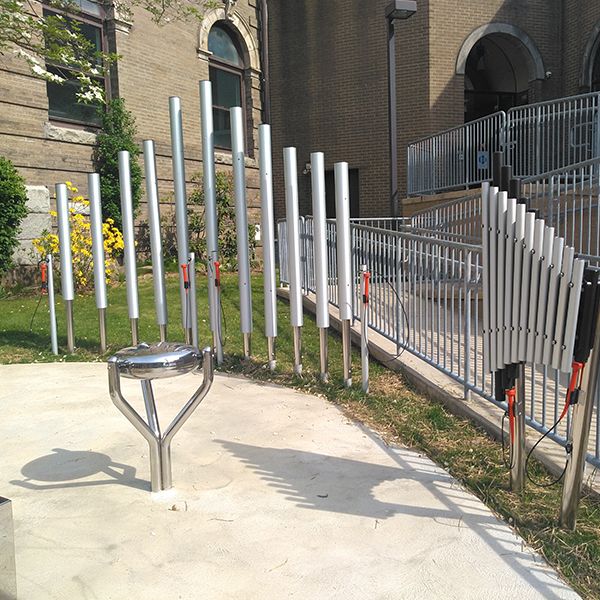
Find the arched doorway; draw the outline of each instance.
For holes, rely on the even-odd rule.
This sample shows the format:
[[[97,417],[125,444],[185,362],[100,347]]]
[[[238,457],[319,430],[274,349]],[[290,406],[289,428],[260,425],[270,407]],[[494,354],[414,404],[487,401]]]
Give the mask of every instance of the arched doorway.
[[[475,45],[468,56],[465,72],[465,123],[501,110],[505,111],[515,106],[527,104],[529,99],[529,75],[526,62],[522,55],[522,51],[512,40],[497,34],[493,34],[480,39]]]
[[[590,91],[594,92],[596,91],[600,91],[600,42],[596,49],[596,53],[592,64],[591,77],[591,82]]]
[[[525,33],[512,25],[500,23],[492,23],[481,27],[471,33],[465,41],[458,56],[456,73],[464,75],[464,111],[465,123],[498,111],[529,103],[531,82],[537,79],[544,79],[545,73],[542,58],[532,41]]]

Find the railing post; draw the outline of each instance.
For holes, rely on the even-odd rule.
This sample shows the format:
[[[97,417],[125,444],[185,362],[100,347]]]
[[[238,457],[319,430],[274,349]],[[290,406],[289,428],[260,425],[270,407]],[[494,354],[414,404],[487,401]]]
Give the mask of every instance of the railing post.
[[[594,327],[594,336],[591,356],[588,367],[585,371],[579,399],[573,410],[572,430],[572,450],[565,474],[560,517],[560,526],[569,529],[575,529],[577,509],[583,480],[590,428],[598,384],[598,377],[600,373],[600,319],[597,315]]]
[[[465,300],[464,321],[464,371],[463,375],[464,383],[464,399],[468,400],[471,362],[470,358],[471,352],[471,300],[472,296],[471,283],[472,257],[472,252],[468,251],[466,256],[464,278],[464,296]]]

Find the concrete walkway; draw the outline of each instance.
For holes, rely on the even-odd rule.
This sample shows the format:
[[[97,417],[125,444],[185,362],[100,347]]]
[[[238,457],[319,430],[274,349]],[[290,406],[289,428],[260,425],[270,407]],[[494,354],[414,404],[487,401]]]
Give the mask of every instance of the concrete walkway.
[[[365,599],[578,598],[539,557],[523,546],[522,540],[446,473],[423,456],[405,449],[387,447],[377,436],[349,421],[328,401],[286,389],[218,375],[211,393],[173,441],[173,491],[150,494],[147,444],[109,401],[104,364],[0,365],[0,494],[13,500],[19,597],[23,599],[283,599]],[[168,420],[200,381],[192,375],[158,384],[156,394],[162,421]],[[129,381],[123,393],[136,390]]]

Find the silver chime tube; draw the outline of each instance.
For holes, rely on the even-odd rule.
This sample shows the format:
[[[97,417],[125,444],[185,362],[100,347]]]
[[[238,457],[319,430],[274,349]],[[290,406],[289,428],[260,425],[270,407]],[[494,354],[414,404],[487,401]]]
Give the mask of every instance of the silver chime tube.
[[[107,298],[105,264],[104,243],[100,185],[100,176],[96,173],[90,173],[88,176],[88,189],[90,204],[90,223],[92,242],[92,251],[94,270],[94,281],[96,306],[98,310],[99,324],[100,344],[102,352],[106,352],[107,345],[106,332],[106,318]]]
[[[352,317],[352,277],[351,254],[350,213],[348,167],[347,162],[341,162],[334,165],[336,211],[337,250],[338,292],[339,317],[342,322],[343,368],[344,385],[349,388],[352,382],[351,375],[351,349],[350,328]]]
[[[218,365],[223,362],[223,352],[221,340],[221,320],[220,295],[216,285],[217,280],[215,264],[218,260],[218,221],[216,199],[216,176],[215,172],[212,85],[210,81],[204,80],[199,83],[200,92],[201,128],[202,142],[203,172],[207,257],[208,289],[210,329],[212,333],[214,350]]]
[[[160,212],[160,205],[157,179],[154,140],[144,140],[143,145],[145,178],[151,254],[152,262],[152,270],[154,293],[154,299],[157,322],[159,328],[161,341],[166,341],[168,320],[163,253],[161,233]]]
[[[491,335],[490,328],[490,266],[489,262],[490,258],[490,229],[489,202],[490,186],[489,182],[483,182],[481,190],[482,196],[482,261],[483,267],[482,271],[483,277],[483,349],[484,373],[491,372],[490,357],[490,339]]]
[[[124,260],[128,313],[131,325],[132,342],[136,346],[139,342],[138,329],[139,313],[137,279],[133,209],[130,168],[130,155],[128,151],[119,151],[118,156],[119,178],[120,188],[122,225],[124,244]]]
[[[328,381],[328,365],[327,330],[329,326],[328,272],[328,253],[326,235],[326,213],[324,156],[322,152],[311,153],[311,172],[312,194],[314,259],[316,300],[316,319],[320,337],[320,376],[323,381]]]
[[[244,347],[244,357],[248,358],[251,353],[252,309],[249,250],[248,227],[246,193],[244,139],[244,125],[242,109],[238,106],[230,109],[232,145],[233,176],[236,222],[238,269],[238,282],[240,298],[240,321]]]
[[[61,183],[55,185],[57,208],[58,229],[60,252],[61,278],[61,294],[65,302],[66,314],[67,344],[69,353],[73,353],[75,348],[74,337],[73,308],[74,293],[73,270],[70,233],[70,223],[67,190],[66,185]]]
[[[50,324],[51,348],[54,355],[58,355],[58,348],[57,331],[54,288],[53,259],[53,254],[48,254],[46,258],[47,264],[47,275],[48,297]]]
[[[271,127],[267,124],[260,124],[259,129],[259,161],[263,250],[264,292],[265,332],[268,343],[268,363],[271,370],[276,367],[275,346],[275,339],[277,335],[277,309],[275,264],[276,266],[275,247],[272,170]]]
[[[286,211],[288,261],[289,286],[290,320],[293,328],[294,344],[294,372],[297,376],[302,374],[301,331],[303,324],[303,317],[300,254],[299,215],[296,147],[287,147],[283,149],[284,167],[284,176]]]
[[[361,363],[362,389],[364,393],[369,393],[369,360],[368,337],[368,331],[369,325],[368,321],[369,283],[369,275],[366,265],[362,265],[361,268]]]
[[[190,303],[189,301],[190,311],[197,306],[191,302],[191,299],[196,297],[196,282],[195,273],[196,267],[195,252],[189,253],[188,265],[189,281],[190,285],[189,289]],[[191,340],[194,347],[198,348],[198,328],[197,311],[193,310],[191,313],[191,318],[190,322],[191,328]]]
[[[172,155],[173,177],[175,197],[176,232],[178,259],[180,274],[180,294],[182,317],[182,325],[184,330],[189,329],[191,324],[187,323],[186,298],[186,290],[184,285],[182,265],[187,264],[189,254],[188,239],[188,225],[185,168],[184,161],[184,149],[182,123],[181,101],[179,97],[169,97],[169,103]],[[194,314],[196,310],[196,298],[189,296],[190,307],[189,314]]]
[[[560,516],[560,526],[570,529],[574,529],[576,524],[576,516],[584,474],[585,464],[590,428],[597,389],[598,377],[600,373],[600,318],[597,318],[596,323],[590,323],[589,327],[594,327],[594,336],[591,356],[584,372],[579,399],[573,410],[573,418],[571,432],[571,438],[573,446],[565,474]],[[577,289],[581,289],[581,285]]]

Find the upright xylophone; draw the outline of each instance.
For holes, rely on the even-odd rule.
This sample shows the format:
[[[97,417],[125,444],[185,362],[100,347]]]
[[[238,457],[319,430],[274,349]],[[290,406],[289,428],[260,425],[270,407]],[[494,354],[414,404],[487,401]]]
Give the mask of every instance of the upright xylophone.
[[[600,270],[587,264],[563,238],[556,235],[555,228],[527,208],[526,200],[515,198],[487,182],[482,187],[482,262],[483,306],[483,360],[485,373],[494,373],[497,401],[506,398],[510,425],[511,483],[514,489],[522,490],[525,469],[524,410],[524,363],[555,370],[555,375],[570,374],[564,406],[556,423],[548,429],[544,436],[553,431],[579,399],[580,391],[584,391],[587,423],[573,428],[569,435],[565,485],[581,487],[581,478],[568,473],[583,471],[596,378],[588,372],[584,379],[584,370],[600,331],[597,327],[600,298]],[[571,452],[577,455],[577,464],[570,464]],[[597,374],[597,364],[587,371]],[[518,427],[518,418],[523,426]]]

